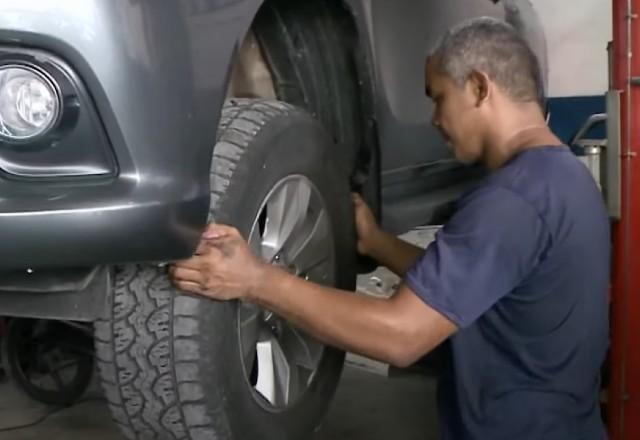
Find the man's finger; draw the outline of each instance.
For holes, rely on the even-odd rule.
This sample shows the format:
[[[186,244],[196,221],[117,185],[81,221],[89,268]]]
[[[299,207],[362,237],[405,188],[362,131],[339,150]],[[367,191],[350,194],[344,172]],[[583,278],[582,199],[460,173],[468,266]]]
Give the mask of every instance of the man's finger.
[[[191,269],[200,270],[204,265],[205,258],[211,258],[208,254],[206,257],[197,255],[195,255],[188,259],[176,261],[171,265],[174,267],[178,267]],[[207,253],[210,254],[211,250]]]
[[[240,238],[233,236],[227,236],[219,238],[213,239],[208,241],[210,248],[210,258],[215,255],[215,258],[220,258],[225,259],[233,257],[237,250],[238,250],[243,246],[247,246],[246,242],[240,236]]]
[[[240,236],[239,232],[236,228],[232,226],[214,223],[208,224],[208,226],[203,235],[203,238],[208,239],[216,239],[229,236]]]
[[[360,194],[356,193],[352,193],[352,198],[354,203],[356,207],[364,207],[368,206],[367,204]]]
[[[205,284],[204,283],[205,278],[201,271],[189,268],[181,267],[177,267],[173,266],[175,267],[170,268],[170,273],[173,279],[177,281],[181,281],[197,283],[199,285]]]
[[[174,280],[174,284],[176,288],[182,291],[196,293],[202,295],[204,294],[204,292],[199,284],[197,283],[192,282],[188,281],[182,281]]]

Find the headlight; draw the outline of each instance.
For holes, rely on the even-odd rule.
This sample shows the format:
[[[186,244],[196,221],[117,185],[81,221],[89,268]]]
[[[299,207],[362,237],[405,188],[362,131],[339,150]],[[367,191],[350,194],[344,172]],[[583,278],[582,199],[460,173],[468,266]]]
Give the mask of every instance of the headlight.
[[[55,125],[59,115],[61,104],[59,95],[51,80],[46,76],[38,71],[26,66],[10,65],[8,66],[0,66],[0,136],[8,141],[27,141],[38,137],[46,132]]]

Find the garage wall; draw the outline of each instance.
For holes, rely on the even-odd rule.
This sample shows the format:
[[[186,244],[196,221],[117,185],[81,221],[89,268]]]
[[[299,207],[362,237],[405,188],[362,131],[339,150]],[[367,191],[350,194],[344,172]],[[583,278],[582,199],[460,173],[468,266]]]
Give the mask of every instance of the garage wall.
[[[550,96],[559,96],[595,95],[604,93],[608,87],[607,50],[607,43],[612,37],[612,19],[611,0],[531,0],[541,17],[547,38],[550,68]]]
[[[604,94],[608,88],[608,66],[607,43],[612,39],[612,0],[531,0],[542,20],[547,38],[549,59],[549,107],[551,114],[550,124],[556,133],[566,142],[571,138],[590,114],[604,112],[605,108]],[[598,134],[603,135],[603,130]]]

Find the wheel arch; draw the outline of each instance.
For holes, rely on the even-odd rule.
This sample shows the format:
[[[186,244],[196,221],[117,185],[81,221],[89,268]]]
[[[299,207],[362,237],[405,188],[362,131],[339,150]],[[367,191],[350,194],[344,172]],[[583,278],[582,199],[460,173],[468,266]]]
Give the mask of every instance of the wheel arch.
[[[297,105],[301,104],[284,98],[274,85],[273,69],[265,54],[263,43],[257,35],[257,23],[263,19],[265,10],[271,7],[284,5],[301,8],[323,5],[336,23],[341,23],[341,37],[350,42],[347,49],[354,65],[356,76],[358,103],[360,110],[360,140],[355,146],[344,145],[340,148],[354,148],[352,152],[354,159],[348,171],[352,186],[356,190],[362,192],[375,211],[379,216],[381,207],[380,196],[380,151],[375,110],[375,84],[372,63],[372,55],[368,37],[364,34],[366,28],[355,12],[351,3],[345,0],[308,0],[304,2],[293,2],[286,0],[266,0],[256,2],[252,18],[238,36],[237,43],[228,69],[227,98],[248,98],[279,99]]]

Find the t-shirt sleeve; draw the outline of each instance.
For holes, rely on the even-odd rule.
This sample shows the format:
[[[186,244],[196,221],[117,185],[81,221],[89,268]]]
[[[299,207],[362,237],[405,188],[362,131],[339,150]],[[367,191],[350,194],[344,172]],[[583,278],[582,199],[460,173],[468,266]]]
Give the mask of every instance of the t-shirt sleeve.
[[[548,234],[546,226],[534,207],[520,196],[507,188],[489,187],[477,191],[464,198],[457,212],[438,233],[423,255],[407,273],[404,281],[425,303],[445,316],[460,328],[469,326],[497,302],[511,291],[534,269],[548,242]]]

